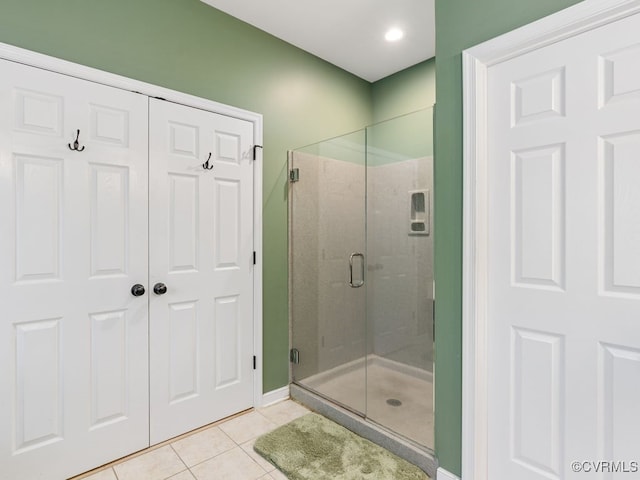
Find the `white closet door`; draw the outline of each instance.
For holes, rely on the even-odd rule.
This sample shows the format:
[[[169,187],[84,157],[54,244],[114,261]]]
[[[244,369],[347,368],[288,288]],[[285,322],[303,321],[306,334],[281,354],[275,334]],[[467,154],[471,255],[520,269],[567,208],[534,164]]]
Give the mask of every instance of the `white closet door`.
[[[147,97],[9,62],[0,61],[0,305],[0,479],[63,479],[148,446],[148,296],[135,297],[129,292],[133,284],[147,285]],[[79,131],[80,152],[69,150]]]
[[[535,480],[588,477],[609,479],[638,478],[638,473],[625,474],[640,451],[640,70],[640,15],[635,15],[492,66],[489,71],[488,94],[489,160],[489,310],[489,479]],[[598,461],[616,463],[616,468],[598,466]]]
[[[150,99],[150,289],[157,283],[166,284],[166,294],[150,293],[151,425],[151,442],[156,443],[253,406],[253,287],[253,162],[251,154],[253,127],[251,123],[159,100]],[[208,160],[209,170],[202,166]]]

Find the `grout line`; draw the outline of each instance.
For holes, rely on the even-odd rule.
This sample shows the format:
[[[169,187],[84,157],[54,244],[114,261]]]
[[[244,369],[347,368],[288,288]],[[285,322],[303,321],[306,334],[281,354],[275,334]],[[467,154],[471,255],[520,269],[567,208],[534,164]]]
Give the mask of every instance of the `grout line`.
[[[263,477],[268,474],[270,473],[265,469],[241,447],[239,447],[242,453],[248,457],[255,465],[263,471],[259,477],[256,478],[259,479]]]
[[[167,477],[162,480],[168,480],[175,476],[183,473],[187,471],[193,476],[192,472],[190,471],[188,467],[186,469],[173,474],[168,477]]]
[[[211,457],[205,459],[201,461],[190,466],[187,466],[187,470],[188,469],[191,471],[192,468],[200,465],[218,457],[219,456],[229,452],[237,447],[238,445],[233,442],[236,445],[226,450],[222,451]]]
[[[237,442],[232,438],[221,428],[219,428],[220,432],[233,443],[237,445]]]
[[[189,470],[189,467],[176,450],[173,446],[172,442],[169,446],[174,453],[185,467],[185,469]],[[179,471],[178,473],[180,473]],[[168,478],[170,478],[169,476]]]
[[[256,480],[261,478],[271,472],[266,471],[263,467],[244,450],[241,445],[232,440],[235,446],[229,449],[219,453],[215,456],[202,461],[188,468],[193,477],[196,478],[195,474],[190,470],[192,468],[212,460],[223,454],[228,453],[233,450],[237,448],[238,449],[260,468],[263,472]]]

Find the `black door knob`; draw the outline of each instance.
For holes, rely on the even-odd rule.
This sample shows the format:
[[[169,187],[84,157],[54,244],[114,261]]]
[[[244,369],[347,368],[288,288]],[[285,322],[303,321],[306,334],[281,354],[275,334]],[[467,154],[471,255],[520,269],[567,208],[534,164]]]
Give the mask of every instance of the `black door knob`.
[[[136,296],[140,296],[144,295],[145,291],[145,289],[143,285],[139,284],[136,284],[132,286],[131,291],[132,295],[138,297]]]
[[[156,283],[153,288],[154,293],[158,295],[162,295],[166,293],[167,292],[167,288],[165,284],[161,283]]]

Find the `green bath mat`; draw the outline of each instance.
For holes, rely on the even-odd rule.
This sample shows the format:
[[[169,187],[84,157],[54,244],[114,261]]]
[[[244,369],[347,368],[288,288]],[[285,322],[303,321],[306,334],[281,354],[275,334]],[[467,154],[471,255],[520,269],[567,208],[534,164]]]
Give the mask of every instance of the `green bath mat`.
[[[379,446],[355,434],[333,422],[319,415],[312,413],[295,420],[257,439],[253,449],[273,464],[291,480],[426,480],[430,478],[420,469]]]

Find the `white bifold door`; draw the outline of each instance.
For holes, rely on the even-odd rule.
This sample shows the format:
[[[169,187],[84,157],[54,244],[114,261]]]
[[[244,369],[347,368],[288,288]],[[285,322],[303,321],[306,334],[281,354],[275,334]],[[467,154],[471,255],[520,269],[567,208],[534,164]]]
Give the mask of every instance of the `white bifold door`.
[[[489,320],[489,478],[528,480],[583,478],[640,478],[636,468],[640,450],[640,67],[640,17],[635,15],[489,67],[488,91],[489,127]]]
[[[0,478],[53,480],[64,479],[252,406],[253,402],[253,172],[250,154],[254,131],[251,123],[148,98],[138,94],[1,60],[0,71],[0,380]]]
[[[253,170],[251,152],[253,129],[252,123],[154,99],[150,99],[150,289],[151,395],[151,444],[155,443],[253,406],[253,193]],[[166,294],[154,293],[160,284],[166,284]]]
[[[77,473],[148,445],[148,307],[147,296],[134,297],[130,291],[134,284],[147,285],[147,97],[7,62],[3,62],[0,80],[0,380],[0,479],[60,479],[68,473]],[[79,150],[72,150],[74,143],[77,137]]]

